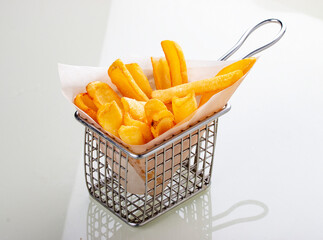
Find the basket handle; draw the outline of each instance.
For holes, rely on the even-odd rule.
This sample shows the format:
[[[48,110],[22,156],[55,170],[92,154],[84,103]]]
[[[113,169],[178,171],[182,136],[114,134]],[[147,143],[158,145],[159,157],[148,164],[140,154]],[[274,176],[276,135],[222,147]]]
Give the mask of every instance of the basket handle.
[[[286,30],[286,27],[284,23],[278,19],[272,18],[265,20],[250,28],[244,33],[236,44],[225,54],[218,61],[222,61],[226,60],[236,52],[243,44],[252,32],[253,32],[260,27],[266,24],[270,23],[274,23],[279,24],[281,28],[279,32],[272,41],[253,51],[248,54],[244,57],[241,59],[244,59],[252,56],[270,47],[280,40],[284,34]]]

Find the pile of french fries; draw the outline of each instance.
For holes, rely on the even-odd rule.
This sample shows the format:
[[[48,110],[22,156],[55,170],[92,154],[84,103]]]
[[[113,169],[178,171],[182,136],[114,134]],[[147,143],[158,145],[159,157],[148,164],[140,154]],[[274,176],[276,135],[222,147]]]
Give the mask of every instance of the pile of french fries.
[[[153,90],[148,80],[140,66],[136,63],[124,64],[119,58],[108,68],[108,74],[112,82],[123,96],[121,97],[106,83],[98,81],[91,82],[86,87],[86,93],[81,93],[76,96],[74,100],[75,105],[86,113],[94,120],[101,125],[103,129],[119,138],[126,143],[132,145],[140,145],[148,142],[164,133],[190,116],[196,109],[204,104],[215,94],[232,85],[251,69],[257,59],[249,58],[238,61],[224,68],[212,78],[200,80],[192,82],[188,82],[187,68],[183,52],[180,46],[175,41],[165,40],[160,43],[166,57],[155,58],[151,57],[156,90]],[[196,95],[201,95],[200,101],[198,106],[196,99]]]

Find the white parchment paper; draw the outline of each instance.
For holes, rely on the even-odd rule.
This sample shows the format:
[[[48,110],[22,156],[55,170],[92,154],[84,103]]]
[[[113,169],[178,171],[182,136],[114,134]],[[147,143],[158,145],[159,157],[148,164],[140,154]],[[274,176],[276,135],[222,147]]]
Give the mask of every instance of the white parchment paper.
[[[168,131],[156,138],[146,144],[137,146],[124,143],[121,139],[115,137],[104,130],[84,112],[75,106],[82,116],[86,116],[87,120],[105,133],[130,149],[137,154],[143,153],[152,147],[159,144],[164,140],[202,119],[222,109],[245,77],[245,74],[240,80],[230,87],[216,94],[206,103],[201,107],[197,109],[194,114]],[[63,95],[73,104],[74,99],[77,94],[82,92],[86,92],[86,85],[93,81],[100,81],[108,83],[120,96],[122,96],[116,87],[111,81],[107,73],[108,67],[104,68],[100,67],[76,66],[60,64],[58,66]],[[235,61],[187,61],[188,71],[188,81],[190,82],[212,77],[216,75],[222,68],[234,62]],[[155,90],[152,67],[149,60],[138,59],[136,62],[142,67],[152,86]]]

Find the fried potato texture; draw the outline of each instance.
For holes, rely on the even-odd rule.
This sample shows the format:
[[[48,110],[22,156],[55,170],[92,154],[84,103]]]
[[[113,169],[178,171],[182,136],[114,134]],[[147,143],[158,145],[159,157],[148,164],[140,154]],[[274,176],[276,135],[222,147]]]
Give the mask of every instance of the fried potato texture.
[[[97,113],[97,118],[98,122],[102,127],[102,128],[116,136],[119,136],[118,131],[123,122],[123,115],[122,111],[118,105],[115,101],[111,101],[113,102],[107,103],[105,104],[100,107]]]
[[[122,104],[120,98],[114,90],[106,83],[99,81],[96,81],[89,83],[86,87],[87,92],[89,96],[90,96],[97,108],[99,108],[103,105],[110,102],[115,101],[120,106],[118,107],[122,107]]]
[[[94,120],[96,121],[97,119],[96,115],[98,110],[96,106],[93,102],[91,98],[89,97],[87,93],[81,93],[77,95],[74,100],[74,104],[82,110],[87,114]]]
[[[119,129],[118,133],[122,141],[123,141],[128,144],[133,145],[140,145],[145,144],[145,141],[142,133],[139,127],[135,126],[128,126],[122,125]]]
[[[194,91],[196,95],[200,95],[204,94],[208,92],[219,92],[224,89],[232,85],[236,82],[243,76],[243,72],[241,70],[237,70],[226,74],[207,79],[191,82],[166,89],[162,90],[156,90],[152,92],[152,98],[161,100],[162,102],[167,103],[171,102],[172,98],[176,96],[177,97],[183,97],[193,91]]]
[[[136,63],[132,63],[130,64],[126,64],[126,67],[130,73],[137,84],[140,88],[148,97],[149,98],[151,98],[152,89],[150,85],[147,77],[144,73],[141,67]]]
[[[255,63],[257,59],[252,57],[253,58],[248,58],[237,61],[229,65],[221,70],[216,76],[218,76],[226,74],[232,72],[236,70],[240,70],[243,72],[243,76],[244,75],[252,68]],[[203,94],[200,100],[199,107],[206,103],[216,92],[211,92]]]
[[[173,97],[172,102],[172,106],[173,112],[175,119],[176,124],[180,122],[192,114],[197,108],[197,104],[194,91],[190,93],[184,97],[180,98],[178,97]]]
[[[187,71],[186,63],[185,60],[183,52],[181,48],[176,42],[168,40],[165,40],[161,42],[161,43],[169,68],[170,71],[171,83],[172,86],[176,86],[188,82]]]
[[[127,97],[135,99],[139,101],[148,101],[149,99],[147,96],[141,89],[135,81],[123,62],[119,59],[118,59],[109,67],[108,71],[108,75],[109,75],[112,82],[118,89],[122,94],[125,97]]]

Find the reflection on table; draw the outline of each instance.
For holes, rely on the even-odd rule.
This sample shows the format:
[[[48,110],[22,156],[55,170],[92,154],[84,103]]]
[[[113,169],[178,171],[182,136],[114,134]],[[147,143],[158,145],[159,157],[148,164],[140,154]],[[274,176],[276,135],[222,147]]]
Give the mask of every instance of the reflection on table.
[[[139,239],[172,239],[176,237],[180,239],[196,237],[196,239],[212,239],[212,232],[237,224],[247,222],[260,220],[266,216],[268,212],[268,207],[262,202],[254,200],[248,200],[240,201],[233,205],[228,209],[219,214],[212,216],[212,200],[210,190],[207,190],[181,206],[177,207],[172,211],[141,227],[135,228],[127,225],[98,203],[91,198],[88,208],[87,219],[87,240],[102,239],[136,239],[135,236]],[[236,210],[247,206],[260,209],[258,214],[237,217],[231,220],[219,222]],[[163,220],[163,224],[159,223]]]

